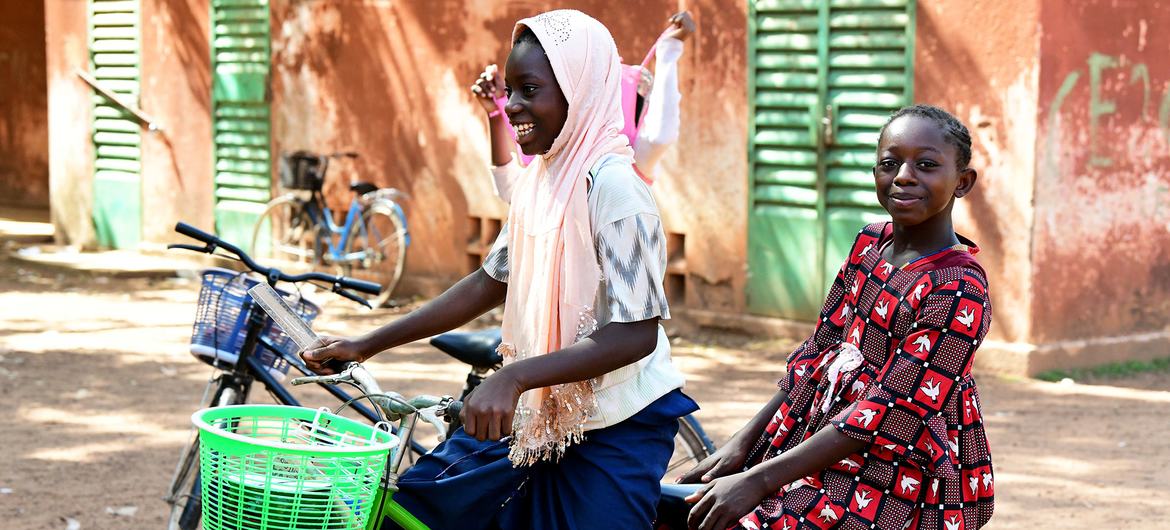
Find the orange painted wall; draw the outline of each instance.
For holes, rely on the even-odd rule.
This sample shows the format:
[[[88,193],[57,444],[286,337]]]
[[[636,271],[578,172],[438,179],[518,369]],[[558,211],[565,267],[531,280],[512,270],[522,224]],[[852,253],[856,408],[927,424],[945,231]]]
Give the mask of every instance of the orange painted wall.
[[[73,0],[45,0],[46,63],[48,92],[50,210],[58,242],[87,247],[96,243],[92,221],[93,173],[92,118],[91,89],[76,74],[77,69],[88,69],[87,16],[84,2]]]
[[[159,0],[142,3],[142,54],[140,107],[157,120],[162,129],[158,131],[142,131],[142,187],[144,220],[143,239],[156,244],[176,241],[173,226],[178,220],[209,229],[213,226],[212,146],[210,90],[211,86],[209,39],[209,8],[206,0]]]
[[[45,7],[43,0],[0,2],[0,108],[0,204],[34,207],[47,206],[49,189],[48,168],[49,151],[46,60]]]
[[[1000,351],[993,353],[986,347],[981,360],[1005,366],[1026,361],[1016,353],[1032,340],[1032,248],[1031,244],[1039,56],[1039,0],[942,0],[918,2],[915,51],[915,102],[937,105],[951,112],[970,128],[973,144],[972,166],[980,172],[975,192],[958,202],[955,210],[956,230],[977,242],[983,251],[977,257],[989,273],[995,314],[990,339],[1001,343]]]
[[[1165,356],[1170,349],[1170,183],[1170,32],[1170,0],[1086,0],[1074,3],[1045,1],[1041,13],[1041,41],[1035,206],[1034,279],[1035,298],[1032,307],[1037,342],[1050,344],[1051,356],[1094,360]]]

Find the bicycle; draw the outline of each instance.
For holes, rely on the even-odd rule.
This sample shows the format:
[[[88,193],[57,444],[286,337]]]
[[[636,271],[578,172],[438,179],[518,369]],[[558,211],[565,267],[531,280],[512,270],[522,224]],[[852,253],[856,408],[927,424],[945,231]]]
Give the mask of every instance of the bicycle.
[[[240,296],[227,313],[228,344],[213,347],[214,354],[200,355],[201,359],[221,369],[209,384],[210,400],[204,400],[213,407],[247,403],[253,381],[259,381],[276,401],[283,405],[299,406],[300,402],[280,382],[291,367],[306,375],[315,375],[297,355],[289,340],[263,311],[253,311],[250,297]],[[184,223],[175,226],[177,232],[202,242],[203,246],[172,244],[168,248],[189,250],[237,259],[250,271],[260,275],[273,288],[279,282],[293,283],[315,281],[329,285],[334,292],[369,307],[368,303],[348,289],[372,294],[378,292],[378,286],[369,282],[315,272],[293,275],[257,264],[249,255],[233,245]],[[502,359],[495,350],[499,342],[499,329],[473,332],[451,332],[431,338],[431,345],[471,367],[460,396],[460,402],[493,371],[502,365]],[[172,507],[169,528],[191,529],[198,527],[200,514],[199,475],[196,456],[200,448],[195,440],[181,455],[166,500]],[[680,426],[675,453],[670,464],[671,470],[700,461],[716,449],[694,416],[679,419]],[[319,383],[333,396],[372,423],[380,421],[377,412],[355,401],[354,397],[332,384]],[[220,281],[225,276],[252,284],[261,282],[230,271],[210,270],[204,274]],[[403,451],[403,457],[423,455],[430,449],[412,438],[407,438],[409,451]],[[201,313],[197,317],[211,320],[216,331],[222,327],[223,315]],[[310,303],[300,316],[310,321],[318,312]],[[200,306],[205,307],[210,301],[201,289]],[[235,355],[222,353],[220,346],[231,350]],[[199,332],[197,326],[193,338],[193,348]],[[216,253],[220,248],[228,254]]]
[[[213,406],[224,406],[245,403],[248,399],[253,383],[259,381],[276,401],[283,405],[300,405],[299,401],[280,381],[291,367],[307,375],[314,374],[289,347],[289,338],[261,311],[253,311],[253,303],[246,293],[247,288],[261,282],[242,273],[220,269],[204,270],[198,313],[192,339],[192,353],[220,370],[209,383],[204,402]],[[352,291],[376,295],[382,290],[378,284],[356,279],[316,272],[290,274],[260,265],[238,247],[184,223],[178,223],[175,228],[177,232],[202,242],[203,246],[180,244],[167,245],[169,249],[183,249],[237,259],[250,271],[259,275],[273,288],[279,282],[292,283],[315,282],[329,286],[334,293],[370,308],[370,303]],[[182,453],[174,473],[168,493],[163,499],[172,506],[167,527],[188,530],[198,527],[201,514],[200,482],[197,458],[199,447],[196,439]],[[378,413],[359,403],[351,403],[352,409],[370,421],[378,421]],[[318,311],[311,303],[297,299],[292,302],[311,320]],[[343,402],[352,401],[352,396],[335,386],[321,385],[332,395]],[[411,445],[411,450],[421,455],[427,449],[416,443]]]
[[[463,402],[450,396],[440,397],[425,395],[407,399],[396,393],[382,391],[376,381],[360,363],[350,362],[341,372],[331,375],[301,377],[291,381],[293,385],[312,383],[334,385],[347,382],[356,386],[362,391],[358,399],[368,399],[387,415],[375,428],[394,420],[399,422],[394,431],[398,437],[398,448],[391,450],[377,486],[371,495],[367,488],[361,498],[346,499],[343,503],[305,500],[314,497],[332,499],[338,497],[332,485],[316,480],[314,486],[318,491],[293,491],[265,497],[264,501],[243,499],[239,489],[212,497],[228,504],[223,513],[245,518],[267,517],[272,505],[278,506],[276,517],[283,521],[310,520],[313,528],[363,528],[367,530],[381,529],[386,521],[391,521],[405,530],[429,530],[428,526],[394,500],[404,454],[420,418],[434,425],[443,434],[456,428],[453,421],[459,417]],[[663,497],[658,506],[654,529],[659,530],[677,530],[686,528],[686,518],[689,506],[683,499],[698,489],[698,485],[663,484]],[[313,465],[300,460],[295,462],[282,461],[283,467],[274,471],[273,467],[252,466],[260,476],[233,477],[235,482],[245,481],[251,484],[272,484],[278,478],[287,484],[306,484],[305,474],[321,479],[312,469]],[[229,431],[249,423],[247,415],[241,414],[229,422],[222,422],[220,427]],[[237,459],[252,459],[261,463],[270,457],[266,455],[251,455],[245,453],[233,455]],[[302,430],[317,431],[320,411],[312,423],[302,422],[297,426]],[[279,497],[294,498],[306,513],[299,513],[296,506],[282,506]],[[299,453],[312,455],[312,448],[298,445],[294,449]],[[350,472],[340,480],[352,482],[359,471]],[[245,489],[243,495],[261,496]],[[335,440],[327,440],[323,445],[334,446]],[[321,469],[336,467],[327,463]],[[204,424],[199,427],[204,431],[208,426]],[[450,429],[445,428],[444,422],[450,424]]]
[[[309,267],[336,266],[343,276],[353,276],[381,284],[384,290],[374,300],[375,307],[386,306],[403,272],[406,250],[410,242],[405,214],[398,202],[406,195],[394,188],[380,188],[367,182],[355,182],[350,185],[352,197],[342,225],[335,223],[334,213],[327,205],[322,190],[331,160],[340,159],[356,160],[359,155],[353,151],[320,155],[304,151],[281,155],[279,175],[282,188],[290,191],[268,202],[253,229],[250,251],[256,257],[294,263]]]

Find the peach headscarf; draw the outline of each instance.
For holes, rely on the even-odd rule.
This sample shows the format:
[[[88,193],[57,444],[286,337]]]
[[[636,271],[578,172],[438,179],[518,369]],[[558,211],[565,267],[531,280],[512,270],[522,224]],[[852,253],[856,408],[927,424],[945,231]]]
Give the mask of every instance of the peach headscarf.
[[[607,153],[633,157],[627,138],[620,134],[623,124],[620,96],[620,64],[614,40],[603,24],[577,10],[557,10],[517,21],[512,40],[525,28],[531,29],[540,42],[568,104],[567,120],[548,152],[534,159],[518,178],[509,217],[509,277],[503,323],[503,341],[500,347],[507,363],[564,349],[596,330],[593,307],[601,276],[591,228],[586,178],[591,168]],[[510,458],[515,466],[559,457],[568,445],[582,440],[583,426],[597,406],[591,382],[585,381],[526,391],[517,406]]]

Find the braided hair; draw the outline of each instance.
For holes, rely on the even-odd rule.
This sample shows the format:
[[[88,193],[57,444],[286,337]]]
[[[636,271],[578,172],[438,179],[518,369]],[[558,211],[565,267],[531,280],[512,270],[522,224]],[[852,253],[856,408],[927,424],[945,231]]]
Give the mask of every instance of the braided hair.
[[[934,121],[942,130],[945,140],[955,148],[957,153],[956,164],[959,170],[967,169],[971,159],[971,147],[972,143],[970,134],[966,126],[951,114],[944,110],[935,106],[919,104],[902,108],[895,112],[891,116],[881,128],[881,135],[884,135],[886,128],[896,119],[906,116],[912,116],[925,118]]]

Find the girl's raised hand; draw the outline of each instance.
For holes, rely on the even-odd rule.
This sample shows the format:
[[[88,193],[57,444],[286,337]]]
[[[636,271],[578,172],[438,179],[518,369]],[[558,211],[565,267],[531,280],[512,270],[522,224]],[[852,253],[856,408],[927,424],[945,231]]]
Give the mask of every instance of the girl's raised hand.
[[[485,69],[471,86],[470,89],[485,112],[490,113],[497,109],[494,99],[505,95],[505,87],[504,82],[499,73],[497,65],[491,63]]]
[[[682,11],[671,16],[668,20],[668,24],[675,26],[675,29],[666,34],[666,38],[675,38],[683,42],[696,31],[696,25],[688,11]]]

